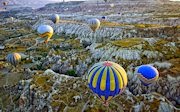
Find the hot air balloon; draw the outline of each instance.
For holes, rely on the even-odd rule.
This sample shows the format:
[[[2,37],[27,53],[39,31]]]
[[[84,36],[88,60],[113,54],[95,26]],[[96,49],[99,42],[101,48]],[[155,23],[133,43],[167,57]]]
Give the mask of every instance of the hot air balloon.
[[[21,55],[18,53],[11,53],[13,54],[8,54],[6,58],[8,62],[12,64],[12,65],[16,67],[16,65],[20,62],[21,58]]]
[[[110,4],[110,7],[113,8],[115,6],[112,2],[112,4]]]
[[[15,18],[11,17],[9,18],[10,22],[13,22],[15,20],[13,19]]]
[[[44,38],[47,37],[47,39],[43,42],[47,43],[50,39],[52,37],[53,33],[54,32],[52,27],[48,25],[40,25],[37,30],[37,32],[38,32],[40,37]]]
[[[104,16],[102,16],[102,19],[105,20],[107,18]]]
[[[8,2],[3,2],[4,7],[5,6],[8,5]]]
[[[154,67],[150,65],[142,65],[138,68],[137,72],[137,76],[142,83],[143,85],[147,86],[157,81],[159,76],[158,70]]]
[[[59,15],[57,14],[53,14],[51,17],[52,22],[54,23],[58,23],[60,19]]]
[[[94,19],[89,19],[88,22],[89,25],[93,32],[95,32],[98,28],[99,30],[100,24],[100,23],[99,19],[93,18]]]
[[[105,105],[107,105],[109,100],[116,96],[122,92],[126,86],[128,81],[126,72],[125,71],[121,66],[116,63],[108,61],[103,62],[97,63],[93,66],[92,66],[88,73],[88,84],[90,89],[103,101]]]

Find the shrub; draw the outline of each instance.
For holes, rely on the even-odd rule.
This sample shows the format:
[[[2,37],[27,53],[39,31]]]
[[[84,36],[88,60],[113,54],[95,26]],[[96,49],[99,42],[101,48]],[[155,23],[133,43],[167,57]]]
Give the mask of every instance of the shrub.
[[[76,70],[68,70],[66,74],[70,76],[72,76],[77,77],[77,75],[75,71]]]

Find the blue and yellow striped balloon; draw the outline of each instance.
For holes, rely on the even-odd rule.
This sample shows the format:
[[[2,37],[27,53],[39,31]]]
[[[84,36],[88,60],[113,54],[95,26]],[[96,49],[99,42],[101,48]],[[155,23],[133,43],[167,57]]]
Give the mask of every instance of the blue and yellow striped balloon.
[[[146,86],[151,84],[157,81],[159,76],[158,70],[154,67],[150,65],[142,65],[138,68],[137,73],[137,75],[139,79],[142,83],[142,84]]]
[[[98,96],[105,104],[111,99],[122,92],[126,86],[128,81],[127,79],[127,75],[124,69],[119,65],[113,62],[107,61],[103,62],[97,63],[89,70],[88,75],[88,83],[89,87],[94,93],[98,95]]]
[[[13,54],[8,54],[6,58],[8,62],[15,66],[18,64],[21,59],[21,55],[18,53],[11,53]]]

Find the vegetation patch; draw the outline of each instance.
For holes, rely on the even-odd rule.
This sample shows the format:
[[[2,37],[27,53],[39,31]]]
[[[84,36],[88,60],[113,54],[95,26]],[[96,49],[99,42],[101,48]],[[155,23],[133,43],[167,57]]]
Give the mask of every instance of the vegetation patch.
[[[99,45],[94,48],[97,49],[104,47],[106,44],[104,43],[99,43]]]
[[[70,43],[68,44],[72,45],[72,48],[77,49],[82,49],[82,44],[81,46],[80,40],[76,39],[70,39],[65,42]]]
[[[49,76],[42,75],[38,75],[40,76],[34,76],[33,79],[34,84],[38,87],[42,89],[42,90],[47,92],[47,91],[51,90],[51,88],[53,84],[51,77],[52,79],[52,77],[48,75]]]
[[[180,29],[180,25],[177,25],[176,28],[179,29]]]
[[[156,27],[160,28],[158,27],[163,27],[163,25],[157,24],[149,24],[139,23],[135,24],[123,23],[112,22],[106,21],[101,21],[101,26],[104,27],[116,27],[129,26],[134,26],[136,28],[155,28],[153,27],[158,28]]]
[[[180,18],[180,14],[171,14],[167,15],[158,15],[155,17],[160,18]]]
[[[6,84],[10,86],[12,86],[16,85],[19,81],[20,79],[21,81],[24,77],[25,76],[21,73],[16,73],[12,72],[14,73],[7,73],[5,74],[1,73],[5,76],[4,77],[0,77],[0,87],[2,87]]]
[[[117,27],[126,26],[128,24],[123,24],[115,22],[103,21],[101,21],[101,26],[104,27]]]
[[[162,27],[162,25],[156,24],[131,24],[133,25],[137,28],[146,28],[159,27],[157,28]]]
[[[179,65],[180,61],[180,58],[175,58],[177,59],[171,59],[169,62],[173,64],[171,68],[170,67],[170,71],[172,74],[170,75],[175,75],[175,76],[179,75],[180,71],[179,67],[180,69],[180,63]]]
[[[111,43],[116,46],[126,48],[133,47],[133,46],[141,44],[145,42],[143,39],[139,38],[127,38],[129,39],[125,39],[113,41]]]
[[[66,74],[70,76],[78,77],[77,76],[76,71],[74,70],[68,70]]]

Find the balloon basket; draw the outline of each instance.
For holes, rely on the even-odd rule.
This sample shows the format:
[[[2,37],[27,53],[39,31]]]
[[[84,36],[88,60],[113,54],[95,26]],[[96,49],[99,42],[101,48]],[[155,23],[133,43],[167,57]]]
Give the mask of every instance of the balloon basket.
[[[107,102],[103,102],[103,105],[106,107],[110,106],[109,105],[109,103]]]

